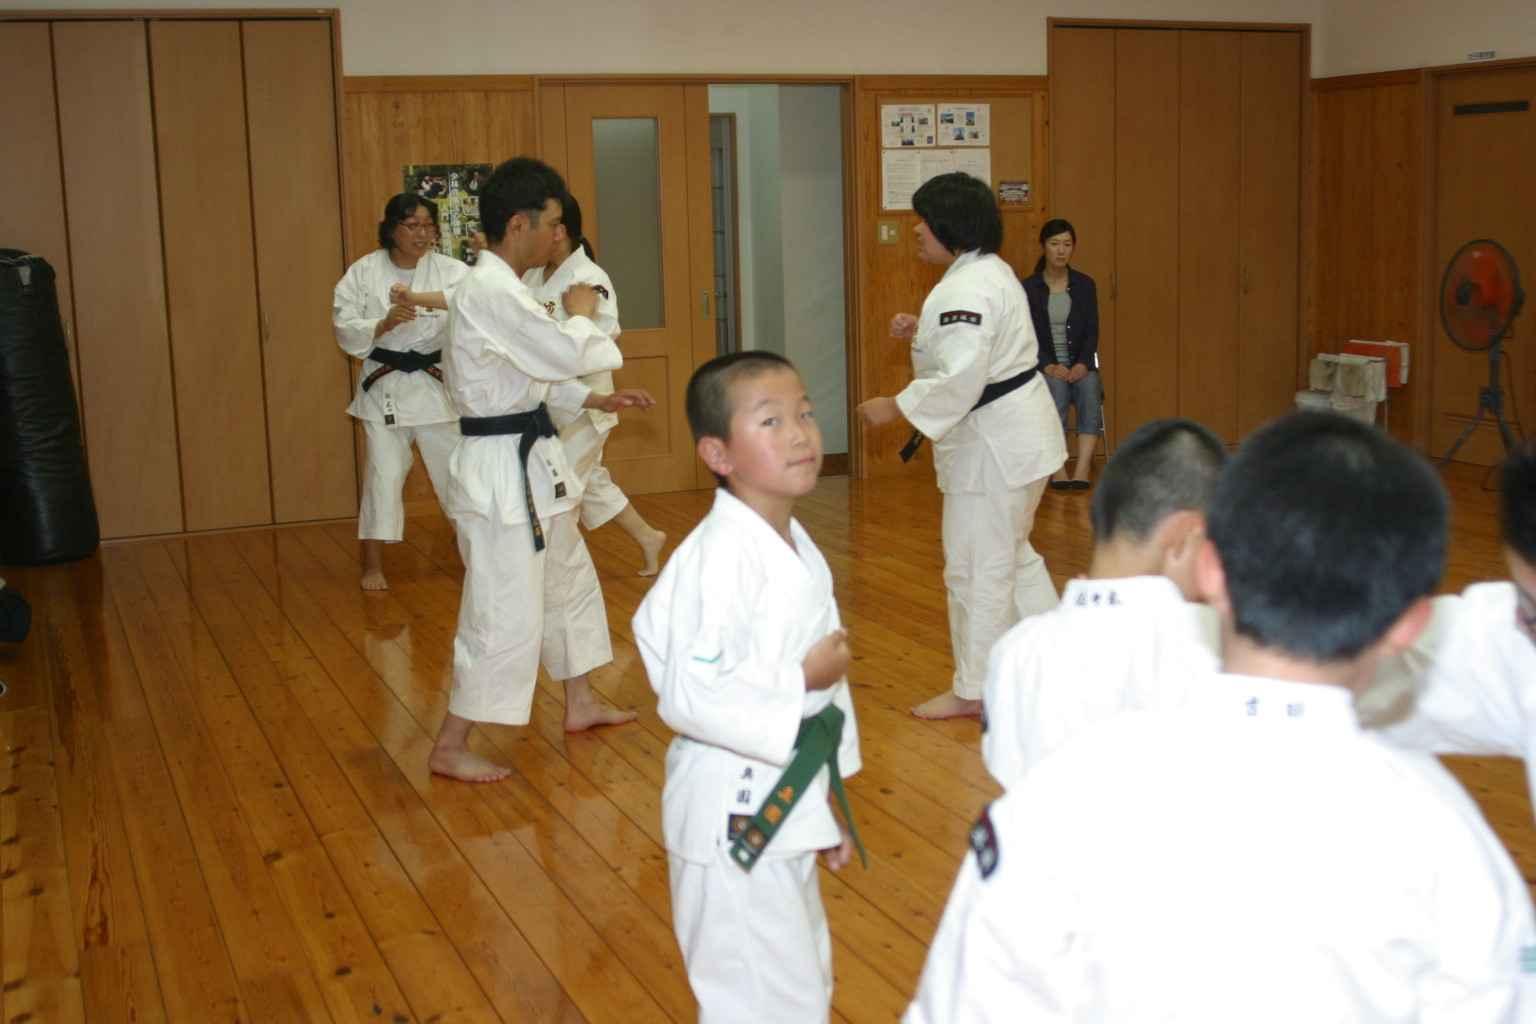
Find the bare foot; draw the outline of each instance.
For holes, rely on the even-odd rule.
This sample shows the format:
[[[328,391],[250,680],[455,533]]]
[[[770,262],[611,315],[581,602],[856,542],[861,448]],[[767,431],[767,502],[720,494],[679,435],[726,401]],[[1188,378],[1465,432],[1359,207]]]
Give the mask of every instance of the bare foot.
[[[366,591],[383,591],[388,589],[387,581],[381,569],[365,570],[361,578],[361,588]]]
[[[921,719],[934,720],[964,717],[980,717],[982,701],[958,697],[952,692],[946,692],[927,701],[911,709],[911,714]]]
[[[642,577],[648,577],[656,575],[659,570],[659,557],[667,538],[667,534],[662,531],[653,529],[647,538],[638,541],[644,556],[644,567],[636,574]]]
[[[497,764],[467,749],[434,749],[429,758],[429,769],[435,774],[467,782],[494,782],[508,777],[512,770],[508,767]]]
[[[564,722],[564,730],[569,733],[575,733],[598,727],[618,725],[633,721],[638,717],[637,712],[631,710],[625,711],[614,708],[594,699],[590,700],[571,700],[568,693]]]

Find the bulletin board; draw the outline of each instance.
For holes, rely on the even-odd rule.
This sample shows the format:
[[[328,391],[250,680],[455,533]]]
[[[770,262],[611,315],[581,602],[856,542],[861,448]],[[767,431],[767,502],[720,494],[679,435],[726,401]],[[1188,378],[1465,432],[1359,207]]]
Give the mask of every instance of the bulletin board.
[[[1033,210],[1036,205],[1032,144],[1035,129],[1034,96],[1017,95],[982,99],[965,99],[937,96],[931,100],[902,97],[902,102],[879,105],[881,156],[879,191],[881,212],[909,212],[911,192],[934,175],[959,169],[989,182],[1003,212]]]

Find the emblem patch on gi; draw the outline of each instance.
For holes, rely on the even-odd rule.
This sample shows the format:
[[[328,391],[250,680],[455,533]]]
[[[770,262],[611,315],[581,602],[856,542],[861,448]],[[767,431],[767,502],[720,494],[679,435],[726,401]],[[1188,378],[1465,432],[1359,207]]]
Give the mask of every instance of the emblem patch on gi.
[[[555,301],[546,301],[544,304],[546,311],[549,316],[554,317],[557,309]]]
[[[983,879],[988,878],[996,869],[999,859],[999,847],[994,827],[990,820],[989,808],[983,810],[982,814],[970,830],[969,837],[970,844],[977,857],[978,868]]]
[[[610,298],[610,294],[607,288],[600,284],[594,284],[591,286],[593,290],[603,298],[606,299]]]
[[[982,315],[977,312],[965,310],[954,310],[941,313],[939,320],[940,326],[945,326],[957,323],[964,323],[978,326],[982,325]]]
[[[557,500],[566,496],[566,487],[563,482],[555,483],[554,496]]]

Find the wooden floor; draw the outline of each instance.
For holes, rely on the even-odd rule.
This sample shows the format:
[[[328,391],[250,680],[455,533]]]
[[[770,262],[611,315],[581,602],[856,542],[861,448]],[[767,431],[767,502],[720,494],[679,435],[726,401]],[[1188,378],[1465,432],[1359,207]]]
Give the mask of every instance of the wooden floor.
[[[658,809],[667,740],[630,637],[629,617],[646,590],[632,545],[613,527],[588,538],[604,584],[617,661],[594,677],[610,700],[642,710],[640,723],[573,738],[560,731],[560,690],[544,681],[529,729],[488,728],[480,741],[518,769],[509,782],[476,788],[429,777],[424,760],[447,702],[460,573],[448,523],[433,515],[411,520],[407,542],[387,550],[388,594],[360,593],[351,523],[113,545],[83,564],[3,572],[37,610],[32,638],[0,655],[0,728],[6,753],[0,790],[0,1021],[692,1021],[695,1011],[672,934]],[[975,814],[997,791],[982,768],[975,722],[918,723],[904,709],[946,686],[950,671],[938,544],[938,499],[929,482],[855,484],[829,477],[799,510],[831,566],[852,640],[865,769],[850,786],[873,866],[822,877],[835,943],[838,1020],[894,1022],[912,991]],[[1479,491],[1480,472],[1458,467],[1450,475],[1458,513],[1448,589],[1501,574],[1492,496]],[[1536,840],[1519,762],[1467,760],[1455,765],[1533,878]],[[1084,570],[1090,541],[1087,495],[1047,493],[1034,536],[1059,583]],[[637,498],[641,513],[679,539],[708,508],[709,493]]]

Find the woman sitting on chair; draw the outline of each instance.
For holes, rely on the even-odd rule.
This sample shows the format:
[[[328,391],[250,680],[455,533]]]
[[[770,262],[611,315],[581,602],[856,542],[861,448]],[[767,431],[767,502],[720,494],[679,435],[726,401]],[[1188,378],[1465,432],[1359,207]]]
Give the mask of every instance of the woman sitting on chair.
[[[1096,357],[1099,330],[1095,283],[1091,277],[1069,267],[1076,241],[1074,226],[1064,219],[1051,219],[1040,230],[1041,255],[1031,276],[1022,282],[1039,342],[1040,367],[1066,431],[1068,407],[1076,405],[1076,462],[1069,478],[1065,466],[1054,475],[1049,487],[1060,490],[1090,488],[1092,458],[1102,426],[1102,392]]]

